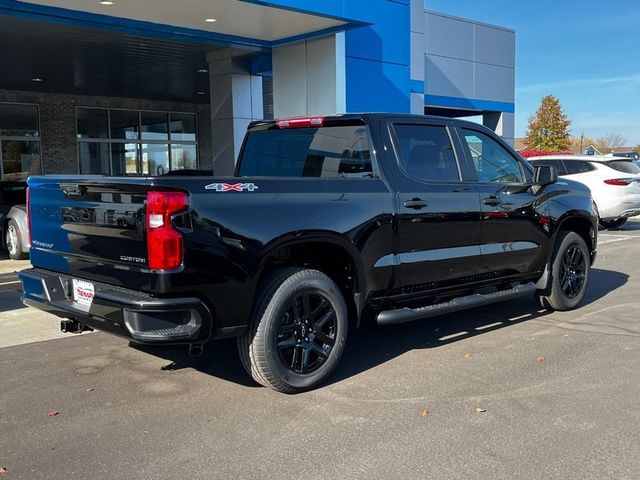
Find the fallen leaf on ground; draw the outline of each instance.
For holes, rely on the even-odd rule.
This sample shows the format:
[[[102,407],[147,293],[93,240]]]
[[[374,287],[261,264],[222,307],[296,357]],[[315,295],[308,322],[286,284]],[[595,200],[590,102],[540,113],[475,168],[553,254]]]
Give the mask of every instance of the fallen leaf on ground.
[[[95,391],[95,388],[91,387],[89,388],[88,389],[87,387],[86,392],[91,392]]]
[[[0,473],[6,473],[7,471],[8,470],[4,467],[0,466]]]
[[[424,409],[422,415],[423,417],[427,417],[430,416],[430,411],[428,409]]]
[[[472,355],[470,354],[472,353],[467,352],[464,354],[464,358],[466,359],[470,359]]]
[[[476,413],[482,413],[486,412],[486,409],[480,407],[476,407],[475,410]]]
[[[537,358],[537,360],[541,362],[545,360],[545,357],[543,355],[539,355]]]
[[[53,410],[48,413],[49,418],[50,417],[53,417],[59,415],[59,412],[55,411],[57,410]]]

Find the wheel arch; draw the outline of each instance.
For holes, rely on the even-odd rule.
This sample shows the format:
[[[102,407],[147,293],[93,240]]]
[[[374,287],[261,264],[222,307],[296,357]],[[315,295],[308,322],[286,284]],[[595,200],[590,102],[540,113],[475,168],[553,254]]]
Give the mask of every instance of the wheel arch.
[[[328,233],[314,233],[306,234],[299,232],[295,238],[278,239],[270,243],[265,249],[257,273],[257,285],[274,270],[287,267],[300,267],[316,269],[326,274],[338,285],[342,292],[349,311],[349,317],[354,320],[354,326],[358,326],[367,289],[367,281],[364,267],[361,260],[361,254],[353,243],[347,238],[339,235]]]
[[[581,236],[587,245],[591,255],[591,260],[593,262],[597,245],[597,224],[594,225],[592,217],[584,215],[573,215],[566,215],[558,221],[557,227],[554,233],[553,240],[553,245],[556,244],[560,232],[565,231],[571,231],[576,233]],[[551,257],[550,255],[549,261],[551,261]]]

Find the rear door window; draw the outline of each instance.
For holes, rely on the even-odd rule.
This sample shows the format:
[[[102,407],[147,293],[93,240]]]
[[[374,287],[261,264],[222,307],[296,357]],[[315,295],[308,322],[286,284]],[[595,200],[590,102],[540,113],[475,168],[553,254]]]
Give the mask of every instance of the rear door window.
[[[566,167],[567,175],[578,174],[588,172],[594,170],[594,168],[589,162],[580,160],[565,160],[564,164]]]
[[[370,178],[374,176],[371,159],[368,131],[364,125],[350,126],[334,126],[307,128],[275,129],[254,131],[249,133],[242,154],[239,171],[239,176],[290,177],[357,178]]]
[[[434,182],[456,182],[460,180],[460,176],[458,166],[449,134],[445,126],[418,124],[395,124],[394,128],[404,171],[409,175],[423,181]]]
[[[530,162],[534,167],[539,166],[550,166],[554,167],[559,175],[567,175],[567,170],[564,163],[560,160],[552,160],[542,159],[540,160],[535,160]]]
[[[607,166],[617,171],[630,174],[640,174],[640,167],[631,160],[615,160],[613,161],[606,162]]]

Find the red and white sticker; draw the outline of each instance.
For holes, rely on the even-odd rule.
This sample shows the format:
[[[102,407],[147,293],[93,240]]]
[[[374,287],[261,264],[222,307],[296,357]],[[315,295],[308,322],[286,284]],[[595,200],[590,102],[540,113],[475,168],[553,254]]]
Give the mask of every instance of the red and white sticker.
[[[86,309],[92,304],[95,294],[95,288],[93,283],[77,279],[73,279],[73,299],[77,306]]]

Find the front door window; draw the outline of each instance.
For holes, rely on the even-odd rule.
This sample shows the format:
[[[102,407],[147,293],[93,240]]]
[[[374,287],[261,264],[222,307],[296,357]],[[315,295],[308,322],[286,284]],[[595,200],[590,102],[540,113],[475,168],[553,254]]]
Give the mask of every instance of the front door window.
[[[485,183],[523,183],[525,180],[524,174],[519,161],[515,158],[495,140],[483,133],[474,130],[462,129],[464,144],[463,146],[468,149],[469,156],[473,161],[474,166],[477,173],[478,181]]]

